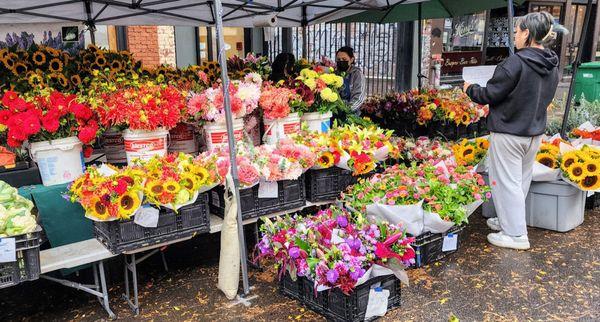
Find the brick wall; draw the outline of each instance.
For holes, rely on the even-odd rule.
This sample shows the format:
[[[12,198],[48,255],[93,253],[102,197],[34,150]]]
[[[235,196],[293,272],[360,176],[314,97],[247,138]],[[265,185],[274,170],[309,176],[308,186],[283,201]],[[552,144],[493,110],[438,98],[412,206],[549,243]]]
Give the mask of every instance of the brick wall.
[[[127,29],[127,36],[128,48],[135,58],[141,60],[146,67],[153,67],[161,64],[160,60],[158,40],[158,26],[129,26]]]
[[[176,66],[175,38],[174,27],[172,26],[159,26],[157,31],[158,35],[158,44],[159,58],[160,64],[166,64]]]

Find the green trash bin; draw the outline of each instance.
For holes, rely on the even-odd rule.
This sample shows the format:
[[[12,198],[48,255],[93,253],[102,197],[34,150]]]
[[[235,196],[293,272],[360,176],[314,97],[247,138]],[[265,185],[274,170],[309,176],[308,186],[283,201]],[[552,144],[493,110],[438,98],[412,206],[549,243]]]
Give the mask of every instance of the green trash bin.
[[[581,64],[578,70],[575,80],[574,96],[576,103],[580,101],[582,94],[587,101],[591,101],[600,100],[600,62],[589,62]]]

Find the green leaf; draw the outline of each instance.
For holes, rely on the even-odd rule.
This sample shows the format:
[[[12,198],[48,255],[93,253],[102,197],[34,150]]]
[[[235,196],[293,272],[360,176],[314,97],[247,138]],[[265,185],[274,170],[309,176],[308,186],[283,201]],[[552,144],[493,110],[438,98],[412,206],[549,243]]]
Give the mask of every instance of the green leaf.
[[[304,241],[298,237],[296,237],[295,240],[295,244],[301,249],[307,252],[307,253],[310,252],[310,245],[305,241]]]

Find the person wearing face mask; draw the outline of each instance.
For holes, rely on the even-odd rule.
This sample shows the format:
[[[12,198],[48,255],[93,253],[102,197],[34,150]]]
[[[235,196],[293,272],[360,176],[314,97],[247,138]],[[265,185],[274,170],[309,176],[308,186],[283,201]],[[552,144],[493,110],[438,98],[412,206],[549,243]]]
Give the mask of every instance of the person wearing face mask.
[[[354,66],[355,60],[353,48],[345,46],[340,48],[336,53],[336,70],[338,74],[343,75],[344,79],[344,86],[341,91],[341,97],[348,106],[352,112],[359,116],[360,112],[360,108],[366,97],[365,84],[365,78],[361,70]]]
[[[486,125],[490,131],[489,166],[489,176],[497,218],[488,219],[487,224],[493,230],[499,231],[487,236],[488,241],[495,246],[517,249],[529,249],[530,245],[527,235],[525,202],[532,178],[534,161],[541,142],[541,136],[545,131],[547,116],[547,108],[553,99],[559,80],[558,68],[559,60],[556,54],[548,48],[556,39],[558,33],[568,33],[565,28],[556,23],[552,15],[546,12],[534,12],[526,15],[517,21],[515,33],[515,44],[518,50],[516,54],[509,57],[497,66],[492,78],[488,81],[486,87],[465,83],[464,90],[473,101],[480,104],[489,104],[490,110]]]
[[[290,53],[281,53],[277,55],[272,64],[272,70],[269,79],[271,81],[274,83],[278,83],[280,81],[286,81],[292,75],[294,67],[295,61],[295,56]]]

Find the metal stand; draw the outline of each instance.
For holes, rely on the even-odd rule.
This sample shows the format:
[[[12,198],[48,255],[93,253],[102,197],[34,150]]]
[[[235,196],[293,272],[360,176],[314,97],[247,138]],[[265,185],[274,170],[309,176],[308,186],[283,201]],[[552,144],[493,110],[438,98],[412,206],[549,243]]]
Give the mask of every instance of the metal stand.
[[[149,252],[136,260],[136,253],[130,254],[124,254],[124,273],[125,293],[121,296],[127,303],[132,310],[135,316],[139,315],[138,283],[137,276],[137,264],[142,262],[148,258],[152,256],[158,252],[160,252],[162,261],[165,269],[168,273],[168,266],[165,258],[164,253],[162,248],[157,248]],[[132,276],[133,294],[133,302],[131,296],[129,279],[129,275],[130,271]]]
[[[117,319],[115,315],[110,308],[108,292],[107,288],[103,261],[92,263],[94,278],[94,284],[92,285],[78,283],[63,279],[60,279],[45,275],[40,275],[40,278],[52,281],[63,285],[69,287],[89,293],[97,297],[100,304],[108,314],[111,320]]]

